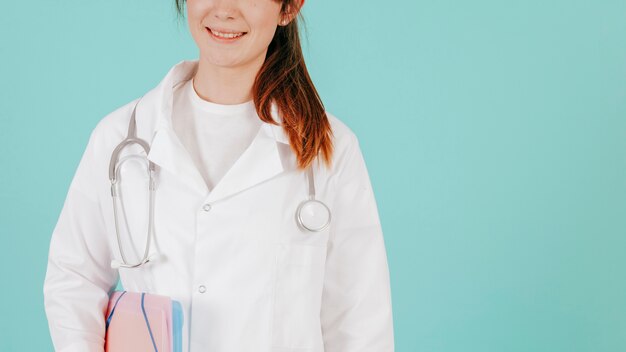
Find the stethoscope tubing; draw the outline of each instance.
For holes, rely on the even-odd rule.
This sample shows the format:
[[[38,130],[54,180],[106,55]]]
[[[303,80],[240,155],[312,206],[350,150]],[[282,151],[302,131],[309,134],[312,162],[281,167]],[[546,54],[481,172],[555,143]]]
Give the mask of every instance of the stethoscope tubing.
[[[131,268],[135,268],[147,263],[150,261],[149,254],[151,239],[154,234],[154,230],[153,226],[154,222],[154,196],[155,191],[154,174],[152,170],[148,170],[150,176],[149,179],[149,213],[148,232],[144,254],[141,260],[134,264],[129,264],[122,245],[121,246],[122,241],[120,236],[117,200],[122,196],[121,190],[117,190],[119,183],[120,177],[119,173],[121,169],[122,164],[127,161],[135,158],[144,161],[146,160],[138,156],[131,156],[123,159],[117,164],[116,171],[116,181],[112,183],[112,192],[113,206],[116,234],[120,254],[123,262],[116,262],[115,267]],[[119,203],[123,210],[123,199],[121,199]],[[128,231],[130,233],[129,228]]]
[[[120,262],[115,260],[110,264],[114,268],[136,268],[144,265],[151,261],[152,256],[149,254],[152,236],[154,236],[154,197],[156,186],[154,179],[155,167],[154,163],[146,158],[135,156],[147,162],[147,171],[149,175],[149,218],[148,231],[145,249],[142,259],[135,263],[129,264],[125,253],[123,249],[119,226],[118,213],[118,198],[122,198],[121,188],[118,189],[120,178],[120,170],[123,163],[133,157],[128,157],[118,162],[122,150],[127,146],[134,144],[140,145],[148,156],[150,149],[149,144],[136,136],[136,123],[135,114],[140,98],[133,110],[129,124],[128,133],[125,139],[116,146],[111,155],[109,167],[109,177],[111,184],[111,193],[113,204],[113,208],[116,236],[118,247],[122,261]],[[321,232],[329,226],[331,219],[331,211],[325,203],[315,199],[315,189],[312,165],[307,168],[306,175],[308,183],[309,198],[301,202],[296,210],[296,222],[301,229],[313,232]],[[314,227],[308,226],[302,217],[302,208],[309,203],[314,202],[322,205],[326,212],[327,218],[323,225],[319,227]],[[131,238],[130,229],[127,229]],[[123,207],[123,200],[120,202]]]

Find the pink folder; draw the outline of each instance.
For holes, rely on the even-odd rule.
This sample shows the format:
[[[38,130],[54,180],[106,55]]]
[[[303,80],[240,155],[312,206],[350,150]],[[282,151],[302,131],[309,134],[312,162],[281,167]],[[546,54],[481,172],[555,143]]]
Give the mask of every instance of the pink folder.
[[[111,295],[107,311],[107,324],[105,352],[140,352],[147,351],[170,352],[174,351],[172,308],[172,301],[169,297],[152,294],[122,291],[116,291]]]

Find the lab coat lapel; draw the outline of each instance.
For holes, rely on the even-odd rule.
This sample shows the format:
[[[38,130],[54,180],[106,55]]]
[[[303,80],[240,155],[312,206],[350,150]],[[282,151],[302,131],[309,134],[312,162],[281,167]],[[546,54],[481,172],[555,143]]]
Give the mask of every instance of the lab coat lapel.
[[[216,185],[209,195],[207,201],[212,202],[228,197],[260,183],[271,178],[284,171],[283,165],[278,148],[277,142],[272,133],[272,125],[264,123],[251,143],[233,165]]]
[[[212,202],[228,197],[271,178],[284,171],[286,165],[290,165],[289,160],[282,160],[279,146],[288,148],[289,142],[281,126],[263,122],[258,132],[248,147],[209,193],[208,189],[204,180],[184,146],[175,133],[171,121],[172,116],[173,90],[176,85],[192,78],[197,69],[198,60],[189,61],[185,60],[174,66],[158,86],[146,94],[142,99],[137,108],[138,133],[151,141],[151,146],[148,159],[173,174],[180,180],[194,189],[199,194],[209,196],[205,201]],[[274,103],[270,111],[275,121],[283,122]],[[151,138],[147,138],[150,134],[150,130],[154,131]]]
[[[175,175],[177,179],[191,187],[196,192],[203,195],[207,193],[207,187],[189,154],[173,130],[171,119],[173,100],[173,89],[178,85],[192,78],[197,69],[198,61],[183,60],[171,68],[161,82],[142,97],[137,106],[136,115],[138,136],[150,142],[150,150],[146,158],[160,167]]]
[[[274,130],[278,127],[267,123],[263,123],[255,137],[246,149],[208,195],[207,202],[213,202],[230,196],[258,184],[279,174],[284,171],[283,162]],[[200,194],[207,195],[208,189],[205,182],[187,151],[175,134],[174,130],[166,129],[160,129],[155,133],[148,158],[156,164],[165,169],[190,186]]]
[[[186,149],[182,144],[173,130],[165,129],[160,129],[155,133],[148,159],[172,174],[179,180],[190,186],[193,190],[199,194],[205,195],[208,191],[206,184]]]

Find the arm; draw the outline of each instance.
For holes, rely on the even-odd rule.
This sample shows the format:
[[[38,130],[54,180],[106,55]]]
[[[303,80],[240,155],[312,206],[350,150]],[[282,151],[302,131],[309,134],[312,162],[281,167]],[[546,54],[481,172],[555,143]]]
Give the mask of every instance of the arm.
[[[364,160],[356,137],[352,133],[350,143],[345,152],[337,161],[337,193],[334,203],[327,257],[322,303],[321,318],[325,352],[393,352],[394,346],[392,312],[389,275],[385,247],[377,207]]]
[[[51,337],[56,351],[67,352],[100,352],[104,350],[105,318],[109,293],[115,286],[118,278],[117,271],[110,268],[110,249],[107,243],[102,214],[95,187],[96,179],[93,174],[101,168],[95,167],[96,149],[93,132],[70,186],[59,218],[51,238],[47,270],[43,288],[45,310],[48,320]]]

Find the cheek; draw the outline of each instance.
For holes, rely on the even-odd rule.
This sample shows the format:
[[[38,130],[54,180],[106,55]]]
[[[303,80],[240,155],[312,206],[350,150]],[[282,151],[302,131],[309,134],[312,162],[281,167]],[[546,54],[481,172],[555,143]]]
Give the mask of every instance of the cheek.
[[[263,45],[267,47],[271,41],[277,29],[277,18],[275,13],[269,12],[268,14],[267,11],[264,15],[254,19],[254,28],[256,33],[255,36],[255,41],[258,42],[258,45]]]
[[[198,34],[198,32],[201,26],[200,25],[202,18],[202,16],[204,9],[201,3],[197,1],[193,0],[187,0],[187,21],[190,32],[194,35]]]
[[[276,26],[270,23],[268,23],[257,32],[258,36],[257,40],[265,47],[269,46],[269,45],[275,34],[276,28]]]
[[[266,38],[269,44],[277,28],[277,26],[280,15],[281,3],[273,0],[252,0],[247,12],[246,17],[252,28],[256,28],[257,33],[259,38]]]

